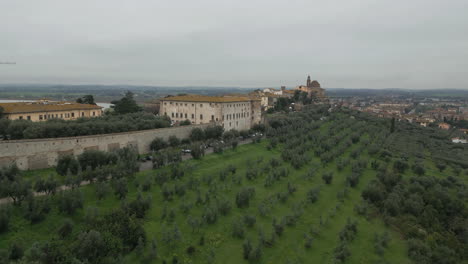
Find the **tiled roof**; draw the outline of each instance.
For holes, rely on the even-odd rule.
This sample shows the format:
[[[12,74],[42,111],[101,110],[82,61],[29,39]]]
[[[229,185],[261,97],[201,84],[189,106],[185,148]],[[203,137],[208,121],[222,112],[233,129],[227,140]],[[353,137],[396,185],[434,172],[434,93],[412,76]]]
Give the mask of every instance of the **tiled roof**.
[[[184,95],[182,96],[172,96],[160,99],[162,100],[160,101],[174,101],[195,102],[221,102],[219,103],[226,102],[244,102],[254,100],[248,97],[238,96],[215,96],[193,95]]]
[[[61,111],[80,110],[87,110],[96,109],[100,110],[103,107],[96,105],[86,104],[82,104],[66,102],[16,102],[14,103],[0,103],[0,106],[4,109],[4,113],[8,114],[17,113],[21,113],[44,112]]]
[[[295,90],[284,90],[283,93],[285,93],[294,94],[295,92]]]

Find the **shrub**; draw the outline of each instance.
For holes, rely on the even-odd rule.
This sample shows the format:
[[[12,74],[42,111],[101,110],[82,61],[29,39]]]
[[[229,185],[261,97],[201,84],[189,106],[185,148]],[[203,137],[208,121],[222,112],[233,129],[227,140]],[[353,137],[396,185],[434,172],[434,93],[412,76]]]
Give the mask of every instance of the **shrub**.
[[[238,145],[239,142],[237,140],[233,140],[231,143],[232,149],[236,149]]]
[[[354,187],[359,183],[360,174],[358,173],[352,172],[352,173],[347,175],[346,177],[346,181],[349,186]]]
[[[243,219],[238,218],[234,220],[232,224],[232,236],[238,238],[244,238],[245,234],[244,224],[242,220]]]
[[[318,199],[320,191],[321,190],[317,187],[312,189],[307,192],[307,200],[312,203],[315,203]]]
[[[254,197],[255,193],[255,188],[251,187],[244,187],[237,193],[236,198],[236,204],[238,208],[248,207],[251,199]]]
[[[15,241],[10,245],[9,250],[9,259],[12,260],[18,260],[22,258],[24,253],[24,249],[23,249],[22,245],[21,245],[16,241]]]
[[[204,149],[202,145],[200,144],[195,144],[197,143],[193,144],[192,144],[190,148],[192,157],[195,159],[200,159],[204,154]]]
[[[9,206],[7,205],[1,205],[0,208],[0,234],[8,229],[11,216],[11,210]]]
[[[322,178],[326,184],[331,184],[332,182],[333,177],[333,173],[331,172],[326,172],[322,174]]]
[[[45,217],[45,216],[50,210],[50,205],[49,200],[45,198],[37,197],[36,198],[32,195],[31,194],[28,198],[27,208],[25,217],[31,221],[31,223],[36,223],[42,221]]]
[[[81,167],[81,168],[85,168],[89,167],[93,170],[100,166],[106,165],[111,163],[114,164],[116,163],[118,158],[116,154],[112,153],[107,153],[103,151],[95,150],[87,150],[78,156],[78,160]]]
[[[181,126],[184,126],[191,125],[191,121],[187,119],[182,121],[178,124]]]
[[[64,238],[68,236],[72,232],[73,228],[73,222],[69,219],[65,219],[65,220],[62,225],[61,225],[57,231],[59,237]]]
[[[77,174],[78,172],[79,164],[75,157],[71,155],[65,155],[67,156],[60,157],[57,164],[56,168],[56,172],[60,175],[65,176],[69,170],[72,174]]]
[[[121,178],[114,181],[114,187],[113,185],[115,195],[119,197],[118,198],[122,200],[123,199],[127,196],[128,191],[127,182],[126,178]]]
[[[45,180],[41,178],[37,180],[34,186],[35,191],[38,192],[43,192],[47,194],[47,195],[51,194],[55,194],[56,190],[58,186],[59,185],[57,180],[54,179],[52,175],[51,175]]]
[[[180,144],[180,140],[174,135],[171,135],[169,138],[169,144],[171,147],[175,147],[179,145]]]
[[[244,222],[246,226],[250,228],[254,226],[256,222],[256,217],[253,215],[244,215],[243,219],[243,223]]]
[[[206,140],[207,139],[219,139],[223,135],[224,129],[222,126],[215,125],[217,126],[210,126],[206,128],[204,132]]]
[[[152,140],[150,144],[150,149],[153,151],[157,151],[166,148],[168,146],[167,142],[163,139],[159,137],[158,137],[153,140]]]
[[[201,141],[205,139],[205,135],[204,131],[200,128],[193,128],[191,132],[189,137],[191,141]]]
[[[59,210],[66,213],[70,215],[74,213],[77,209],[82,208],[83,208],[83,198],[81,193],[80,190],[74,189],[76,190],[61,191],[59,195],[58,202],[59,200]]]

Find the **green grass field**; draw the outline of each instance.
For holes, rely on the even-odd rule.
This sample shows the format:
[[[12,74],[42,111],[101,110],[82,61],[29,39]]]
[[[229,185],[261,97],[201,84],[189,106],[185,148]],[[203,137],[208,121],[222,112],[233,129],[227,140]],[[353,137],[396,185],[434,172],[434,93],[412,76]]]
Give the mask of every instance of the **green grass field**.
[[[373,263],[383,258],[374,253],[373,240],[374,234],[389,231],[391,235],[391,242],[382,257],[390,263],[410,263],[407,257],[405,243],[398,233],[386,227],[377,216],[367,219],[354,212],[354,206],[362,200],[360,193],[370,180],[375,177],[375,172],[370,169],[366,170],[356,188],[349,188],[349,194],[341,204],[336,194],[345,187],[345,175],[351,172],[349,166],[339,173],[333,161],[324,168],[320,165],[316,174],[311,180],[304,176],[313,164],[321,164],[316,157],[300,170],[296,170],[281,160],[279,147],[270,151],[266,149],[267,141],[258,144],[243,145],[234,150],[229,150],[221,154],[210,154],[199,160],[190,160],[183,163],[194,166],[193,176],[203,182],[203,178],[211,175],[221,189],[220,196],[232,202],[232,210],[225,216],[219,216],[215,224],[205,224],[197,231],[193,232],[187,222],[188,215],[199,218],[204,210],[203,205],[195,206],[185,215],[180,209],[181,204],[195,201],[197,193],[188,190],[184,197],[177,197],[168,203],[163,200],[160,186],[154,184],[150,191],[142,194],[146,196],[151,194],[152,202],[151,208],[144,219],[144,226],[149,240],[156,238],[158,242],[158,258],[150,263],[160,263],[164,260],[171,261],[174,255],[183,263],[206,263],[208,258],[214,259],[214,263],[243,263],[242,246],[244,239],[234,238],[231,234],[232,223],[239,217],[248,214],[257,216],[255,226],[246,229],[246,235],[256,246],[259,230],[263,230],[267,238],[271,235],[273,217],[278,219],[293,212],[294,205],[306,199],[306,193],[312,188],[320,186],[321,190],[318,201],[314,203],[308,203],[298,222],[292,226],[286,226],[283,234],[277,238],[274,245],[263,249],[261,263],[333,263],[333,252],[339,241],[338,234],[349,218],[358,221],[358,230],[356,238],[350,244],[351,255],[347,263]],[[60,213],[54,207],[45,220],[37,224],[32,225],[22,217],[23,208],[15,208],[13,220],[9,231],[0,236],[0,248],[7,248],[12,240],[20,241],[26,248],[34,242],[52,239],[56,236],[57,229],[68,216]],[[94,185],[81,187],[84,194],[85,206],[71,217],[75,224],[73,233],[78,233],[84,225],[84,216],[87,208],[96,207],[103,213],[119,206],[120,202],[112,193],[101,201],[97,200],[94,191]],[[248,161],[258,168],[264,167],[271,158],[278,158],[281,162],[280,167],[287,167],[290,173],[287,178],[283,178],[269,187],[264,187],[265,175],[261,174],[257,179],[250,181],[244,177]],[[257,208],[261,201],[273,194],[286,191],[288,181],[298,189],[286,202],[276,202],[268,216],[260,216]],[[248,208],[237,209],[234,202],[236,193],[243,186],[255,186],[256,193]],[[219,172],[229,165],[234,165],[237,169],[236,175],[242,175],[242,186],[229,182],[221,183],[218,179]],[[161,241],[163,229],[177,225],[182,235],[181,241],[171,247]],[[129,184],[129,192],[127,200],[133,200],[138,192],[135,182],[158,173],[159,170],[140,172]],[[137,263],[143,260],[149,249],[149,242],[142,257],[134,252],[124,258],[126,263]],[[160,219],[165,205],[169,210],[174,209],[175,215],[173,223]],[[325,186],[320,173],[325,170],[335,172],[332,184]],[[306,249],[304,235],[312,230],[319,231],[313,238],[311,249]],[[53,174],[53,170],[29,171],[25,177]],[[209,193],[209,185],[202,183],[201,194]],[[190,245],[196,248],[194,255],[187,255],[186,250]],[[202,236],[206,239],[204,245],[200,246],[199,241]],[[342,155],[349,155],[350,149]],[[319,225],[321,217],[323,224]]]

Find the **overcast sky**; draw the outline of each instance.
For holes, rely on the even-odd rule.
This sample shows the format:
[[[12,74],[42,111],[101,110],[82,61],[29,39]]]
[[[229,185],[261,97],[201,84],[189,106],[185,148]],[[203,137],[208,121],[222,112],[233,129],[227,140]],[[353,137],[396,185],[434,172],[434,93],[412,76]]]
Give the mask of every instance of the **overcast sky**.
[[[302,1],[292,0],[138,0],[0,0],[0,83],[123,84],[183,86],[187,85],[214,86],[266,87],[293,86],[304,83],[308,73],[324,87],[362,88],[468,88],[468,0],[306,0]]]

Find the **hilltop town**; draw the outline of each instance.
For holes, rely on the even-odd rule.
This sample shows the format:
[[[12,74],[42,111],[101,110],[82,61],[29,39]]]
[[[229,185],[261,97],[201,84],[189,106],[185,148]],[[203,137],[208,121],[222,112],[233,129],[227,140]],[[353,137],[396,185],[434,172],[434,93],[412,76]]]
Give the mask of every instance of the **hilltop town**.
[[[464,258],[463,223],[466,212],[463,179],[468,173],[468,152],[465,133],[467,100],[463,98],[385,96],[338,96],[307,76],[306,82],[289,89],[283,86],[220,94],[175,93],[147,99],[146,105],[134,100],[139,95],[128,91],[120,98],[113,100],[111,108],[101,107],[89,93],[73,101],[40,99],[36,101],[1,103],[0,146],[0,262],[78,263],[114,263],[118,261],[158,263],[283,263],[360,262],[364,259],[384,263],[444,263],[455,264]],[[298,249],[289,253],[278,249],[286,247]],[[438,239],[429,243],[426,238],[436,234]],[[432,222],[444,223],[444,229]]]

